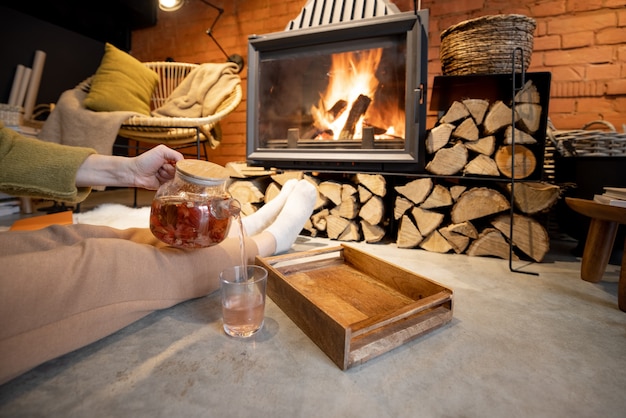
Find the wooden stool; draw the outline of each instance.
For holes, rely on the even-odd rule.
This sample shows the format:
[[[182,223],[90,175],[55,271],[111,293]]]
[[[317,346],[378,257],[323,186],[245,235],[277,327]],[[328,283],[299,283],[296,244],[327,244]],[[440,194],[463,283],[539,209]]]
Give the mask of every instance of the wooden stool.
[[[581,268],[581,278],[586,281],[595,283],[601,281],[611,255],[619,224],[626,224],[626,208],[607,205],[588,200],[573,198],[565,198],[566,202],[571,209],[591,219],[588,234],[583,253]],[[618,303],[619,309],[626,312],[626,243],[625,241],[618,286]]]

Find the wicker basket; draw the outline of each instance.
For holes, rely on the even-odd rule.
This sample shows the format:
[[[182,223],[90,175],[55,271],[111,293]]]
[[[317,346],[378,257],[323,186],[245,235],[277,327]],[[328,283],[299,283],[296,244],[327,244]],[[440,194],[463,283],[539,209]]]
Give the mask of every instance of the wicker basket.
[[[554,130],[549,132],[550,138],[555,144],[557,150],[561,156],[569,157],[578,156],[596,156],[621,157],[626,156],[626,133],[619,133],[611,123],[603,120],[597,120],[586,124],[582,129],[576,130]],[[602,125],[606,128],[605,130],[593,129],[587,129],[594,125]]]
[[[444,75],[490,74],[503,73],[511,73],[513,69],[513,53],[516,47],[520,47],[523,54],[523,62],[520,55],[515,55],[515,72],[522,72],[522,61],[524,70],[529,67],[533,48],[534,32],[536,25],[535,20],[524,15],[511,14],[507,15],[491,15],[465,21],[452,26],[441,33],[440,58]]]

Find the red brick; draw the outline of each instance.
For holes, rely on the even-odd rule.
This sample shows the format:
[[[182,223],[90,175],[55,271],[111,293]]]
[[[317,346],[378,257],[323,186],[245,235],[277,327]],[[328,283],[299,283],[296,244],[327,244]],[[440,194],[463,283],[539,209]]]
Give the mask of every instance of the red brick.
[[[533,47],[534,51],[549,50],[559,49],[561,46],[561,37],[557,35],[550,36],[534,37]]]
[[[556,81],[579,81],[584,79],[585,71],[585,65],[578,65],[576,66],[563,66],[555,67],[551,70],[553,83]]]
[[[551,98],[549,104],[549,114],[558,113],[573,113],[575,110],[575,101],[570,98]]]
[[[581,47],[590,46],[594,45],[594,37],[595,35],[593,31],[588,31],[584,32],[580,32],[562,35],[562,45],[564,49],[576,48]]]
[[[621,9],[623,10],[618,11],[618,27],[622,27],[626,26],[626,9]]]
[[[568,65],[577,64],[594,64],[611,62],[614,55],[614,50],[609,46],[599,46],[595,47],[558,51],[545,51],[545,65],[550,66]]]
[[[620,77],[620,73],[621,67],[619,64],[602,64],[600,65],[592,65],[587,68],[586,79],[589,80],[604,80],[618,78]]]
[[[626,97],[626,79],[612,79],[614,80],[609,80],[607,83],[607,95],[625,95]]]
[[[597,44],[622,44],[626,43],[626,28],[623,27],[619,28],[615,27],[613,28],[608,28],[600,31],[596,34]]]
[[[568,0],[567,8],[567,12],[571,12],[575,13],[585,11],[597,10],[603,7],[603,0]]]
[[[533,4],[532,9],[532,16],[536,18],[543,17],[558,16],[564,14],[566,11],[566,0],[560,0],[558,1],[553,1],[541,2],[537,4]]]
[[[614,112],[611,101],[605,99],[597,98],[583,98],[585,97],[576,99],[577,103],[577,111],[580,113],[592,113],[600,116],[604,114]]]
[[[586,13],[570,16],[565,16],[554,19],[548,22],[548,32],[551,34],[576,33],[583,31],[596,31],[601,29],[615,27],[617,23],[617,16],[614,11],[606,10],[600,12]]]

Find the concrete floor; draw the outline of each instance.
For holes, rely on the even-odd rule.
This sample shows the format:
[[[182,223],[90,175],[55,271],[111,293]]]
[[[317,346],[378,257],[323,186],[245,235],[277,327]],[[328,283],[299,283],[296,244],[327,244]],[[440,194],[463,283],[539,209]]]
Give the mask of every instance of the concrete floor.
[[[414,249],[399,249],[393,244],[348,243],[356,247],[454,289],[454,315],[451,323],[353,369],[342,371],[269,299],[264,329],[249,341],[227,338],[221,329],[219,301],[215,294],[154,313],[107,338],[48,363],[0,387],[0,417],[159,417],[163,416],[292,417],[626,417],[626,313],[617,309],[617,284],[620,266],[610,264],[602,282],[595,284],[580,280],[580,260],[569,253],[576,243],[570,240],[554,240],[543,263],[514,262],[512,267],[539,275],[511,272],[507,260],[460,255],[431,253]],[[325,239],[300,237],[293,251],[303,251],[339,243]]]

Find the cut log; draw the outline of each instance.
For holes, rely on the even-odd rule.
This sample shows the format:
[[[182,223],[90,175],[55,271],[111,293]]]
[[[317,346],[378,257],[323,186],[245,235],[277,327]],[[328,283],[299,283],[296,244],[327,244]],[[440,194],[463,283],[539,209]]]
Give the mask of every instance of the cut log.
[[[517,182],[514,186],[514,203],[515,207],[525,214],[532,215],[551,208],[557,201],[560,195],[561,191],[560,187],[556,185],[543,182]],[[507,182],[507,187],[510,196],[511,189],[511,185]]]
[[[451,187],[450,188],[450,193],[453,200],[454,201],[458,200],[461,194],[467,190],[467,187],[462,185],[455,185]]]
[[[521,90],[516,93],[515,98],[515,103],[533,103],[537,104],[540,103],[540,95],[537,89],[532,80],[528,80],[522,88]]]
[[[303,230],[307,231],[310,235],[312,237],[316,237],[318,233],[318,231],[314,226],[310,217],[309,219],[307,219],[303,227]]]
[[[440,226],[444,218],[444,214],[440,213],[423,209],[418,207],[414,207],[411,212],[416,223],[416,226],[422,236],[427,236],[433,231]]]
[[[278,174],[272,175],[271,178],[272,180],[282,186],[289,180],[292,179],[300,180],[304,178],[304,173],[301,171],[285,171],[285,172]]]
[[[433,182],[431,178],[420,178],[412,181],[402,186],[396,186],[395,189],[399,194],[405,197],[415,204],[419,204],[423,202],[430,193],[433,187]]]
[[[478,238],[472,242],[466,252],[467,255],[472,256],[489,256],[498,257],[504,259],[508,259],[510,254],[510,247],[503,235],[496,228],[487,228],[480,233]],[[511,258],[514,260],[519,260],[519,257],[513,253]]]
[[[460,142],[449,148],[443,148],[436,152],[433,158],[425,167],[428,172],[438,175],[453,175],[459,173],[467,163],[468,157],[468,153],[466,147]]]
[[[425,141],[425,146],[427,153],[432,154],[442,148],[449,143],[452,132],[456,126],[449,123],[445,123],[437,126],[431,129],[428,133],[427,137]]]
[[[478,128],[476,124],[472,118],[466,118],[452,133],[452,137],[458,138],[467,141],[474,141],[478,140],[479,136],[479,132]]]
[[[341,204],[341,198],[342,184],[336,181],[328,180],[329,181],[324,181],[319,184],[319,192],[324,196],[328,198],[333,204],[337,205]]]
[[[326,218],[330,215],[330,211],[328,209],[324,209],[320,211],[313,214],[310,219],[313,225],[317,230],[322,231],[326,231],[327,227],[327,220]]]
[[[240,203],[241,213],[242,216],[247,216],[251,215],[257,211],[257,206],[252,203],[248,202],[243,202],[245,203]]]
[[[340,133],[339,138],[341,140],[348,140],[353,139],[356,125],[359,119],[364,115],[368,108],[371,102],[370,98],[362,94],[353,102],[347,118],[343,128]]]
[[[529,133],[535,133],[538,129],[540,125],[542,108],[539,104],[529,103],[521,103],[516,105],[515,110],[517,115],[519,116],[519,122],[525,129]]]
[[[490,136],[482,137],[475,141],[469,141],[464,143],[464,144],[468,150],[488,156],[494,155],[496,140],[495,136],[491,135]]]
[[[364,239],[367,243],[373,243],[380,242],[384,238],[385,234],[385,229],[378,225],[372,224],[362,219],[360,223],[361,227],[363,233]]]
[[[256,177],[276,174],[276,169],[267,169],[263,167],[250,166],[245,162],[228,162],[225,167],[230,171],[230,176],[234,178],[239,178]]]
[[[334,121],[335,120],[347,109],[348,103],[346,100],[341,100],[340,98],[326,113],[326,114],[330,121]]]
[[[503,175],[509,178],[522,179],[529,177],[535,170],[537,163],[536,158],[530,149],[522,145],[515,145],[515,155],[512,155],[512,145],[503,145],[496,152],[494,158],[500,172]]]
[[[481,125],[483,123],[484,117],[489,107],[489,103],[487,100],[479,99],[467,99],[462,101],[466,107],[477,125]]]
[[[449,244],[455,252],[455,253],[460,254],[464,252],[467,248],[470,242],[470,238],[464,235],[451,231],[449,226],[438,229],[439,233],[447,240]]]
[[[478,239],[478,232],[472,223],[468,221],[465,221],[460,223],[447,225],[447,229],[451,232],[466,236],[472,239]]]
[[[341,200],[343,201],[347,199],[356,195],[357,193],[357,188],[351,184],[350,183],[346,183],[342,185],[341,196]]]
[[[261,187],[258,182],[247,180],[238,180],[232,182],[228,188],[228,191],[231,197],[239,201],[240,204],[249,203],[259,203],[263,201],[265,194],[261,191]]]
[[[440,123],[454,123],[462,119],[467,118],[470,114],[466,107],[463,103],[458,101],[454,101],[443,117],[440,119]]]
[[[359,201],[362,203],[369,201],[369,200],[373,195],[373,194],[370,190],[365,187],[361,185],[358,185],[357,190],[358,188]]]
[[[513,116],[512,111],[508,106],[501,101],[496,101],[491,107],[487,113],[483,125],[484,132],[488,135],[494,134],[494,133],[507,126],[511,125]],[[515,123],[520,117],[516,115]]]
[[[376,225],[382,222],[384,215],[384,203],[382,197],[374,196],[368,200],[361,208],[358,215],[361,219],[367,222],[372,225]]]
[[[450,123],[443,123],[445,124],[438,125],[429,131],[426,137],[426,153],[433,154],[445,146],[450,142],[450,137],[454,129],[454,125]]]
[[[350,221],[347,226],[344,230],[337,238],[337,240],[342,241],[361,241],[361,236],[360,231],[357,223],[353,221]]]
[[[442,253],[446,253],[452,250],[453,248],[447,240],[436,230],[429,235],[420,242],[419,247],[423,249],[431,252]]]
[[[470,189],[461,195],[457,201],[453,206],[451,212],[451,218],[453,223],[459,223],[470,220],[482,218],[486,216],[501,212],[510,209],[509,201],[500,193],[494,189],[483,187],[478,187]]]
[[[269,184],[265,190],[263,202],[266,204],[275,198],[280,192],[280,188],[278,184],[274,182],[273,182]]]
[[[494,176],[499,176],[500,174],[498,167],[493,159],[483,154],[479,154],[478,156],[473,159],[465,166],[463,171],[464,175],[471,175]]]
[[[355,183],[358,185],[362,185],[368,189],[374,194],[383,198],[386,194],[386,181],[383,175],[377,174],[371,174],[357,173],[355,177]]]
[[[397,196],[395,201],[394,210],[394,219],[400,219],[407,211],[413,207],[413,203],[409,200],[401,196]]]
[[[541,262],[549,250],[549,237],[545,228],[537,221],[529,216],[514,214],[513,219],[513,232],[512,241],[513,245],[537,262]],[[490,223],[506,237],[511,240],[510,232],[511,218],[509,215],[500,215]]]
[[[359,212],[360,207],[358,203],[355,195],[352,195],[343,200],[342,200],[340,204],[336,207],[338,210],[340,216],[346,219],[350,219],[351,220],[356,218]]]
[[[347,229],[351,222],[348,220],[339,216],[333,215],[326,216],[327,227],[326,225],[328,239],[338,239],[341,234]]]
[[[431,193],[422,204],[421,207],[424,209],[430,209],[451,206],[453,202],[452,196],[447,188],[441,185],[435,185]]]
[[[396,243],[399,248],[414,248],[424,239],[415,225],[407,215],[403,215],[401,219],[398,230],[398,234]]]
[[[538,141],[531,135],[523,131],[513,127],[508,126],[505,131],[503,143],[508,145],[512,144],[513,140],[513,132],[515,135],[515,144],[534,144]]]

